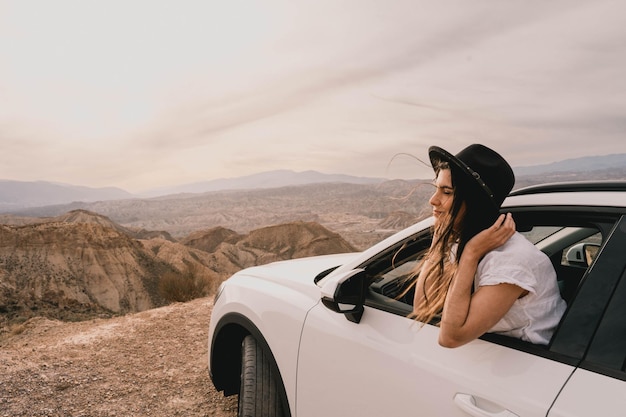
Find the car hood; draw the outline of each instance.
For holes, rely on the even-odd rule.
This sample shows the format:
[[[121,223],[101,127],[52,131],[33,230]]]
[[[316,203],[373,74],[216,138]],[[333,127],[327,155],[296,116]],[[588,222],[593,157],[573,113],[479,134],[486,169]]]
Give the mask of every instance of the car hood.
[[[319,298],[320,293],[320,289],[314,282],[316,276],[325,271],[332,268],[338,267],[358,257],[360,253],[346,253],[303,258],[275,262],[259,266],[251,267],[238,272],[232,277],[250,277],[270,282],[293,289],[300,292],[310,294],[312,297]]]

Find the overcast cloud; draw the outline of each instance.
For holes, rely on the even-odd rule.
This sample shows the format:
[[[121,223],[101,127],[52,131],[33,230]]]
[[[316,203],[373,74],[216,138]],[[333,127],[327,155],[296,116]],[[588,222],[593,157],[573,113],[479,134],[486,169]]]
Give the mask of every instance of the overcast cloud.
[[[398,153],[409,153],[425,160],[429,145],[438,145],[455,153],[472,142],[481,142],[499,151],[516,167],[578,157],[626,152],[623,137],[626,125],[626,4],[622,1],[443,0],[421,1],[354,0],[102,1],[0,1],[0,179],[54,181],[87,186],[116,186],[132,191],[281,169],[395,178],[426,178],[433,174],[410,157],[397,157],[388,169],[388,162]]]

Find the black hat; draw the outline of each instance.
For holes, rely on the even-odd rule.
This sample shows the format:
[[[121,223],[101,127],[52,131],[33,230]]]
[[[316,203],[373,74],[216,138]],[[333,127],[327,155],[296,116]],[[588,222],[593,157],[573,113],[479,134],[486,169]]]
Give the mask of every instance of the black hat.
[[[472,144],[455,155],[451,154],[443,149],[435,146],[429,147],[429,156],[433,166],[439,161],[447,161],[455,172],[459,171],[464,178],[463,183],[472,186],[492,204],[494,208],[499,210],[502,203],[514,186],[515,178],[512,168],[502,156],[486,146],[478,144]]]

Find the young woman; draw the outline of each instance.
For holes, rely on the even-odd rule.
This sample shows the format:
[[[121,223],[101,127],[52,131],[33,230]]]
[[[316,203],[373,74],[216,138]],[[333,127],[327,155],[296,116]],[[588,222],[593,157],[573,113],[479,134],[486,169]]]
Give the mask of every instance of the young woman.
[[[538,344],[547,344],[566,307],[558,289],[555,271],[548,257],[515,230],[515,223],[510,213],[499,214],[500,206],[513,187],[515,179],[510,165],[496,152],[482,145],[474,144],[453,155],[438,147],[430,147],[429,154],[436,176],[434,193],[429,202],[432,206],[435,219],[433,242],[424,260],[413,274],[416,281],[413,316],[424,324],[440,317],[439,343],[446,347],[458,347],[488,332],[500,333]]]

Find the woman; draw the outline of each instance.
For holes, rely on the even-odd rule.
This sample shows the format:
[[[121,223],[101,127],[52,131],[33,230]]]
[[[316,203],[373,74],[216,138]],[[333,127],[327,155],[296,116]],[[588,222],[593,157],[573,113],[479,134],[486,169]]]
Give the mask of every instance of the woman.
[[[432,206],[435,219],[433,240],[425,259],[414,273],[416,283],[413,316],[425,324],[441,314],[439,342],[444,347],[458,347],[488,332],[500,333],[538,344],[547,344],[566,307],[559,293],[554,269],[548,257],[515,230],[515,224],[511,214],[499,214],[500,206],[513,187],[515,179],[510,165],[496,152],[482,145],[474,144],[464,149],[455,156],[438,147],[430,147],[429,154],[436,176],[435,184],[436,190],[429,202]]]

